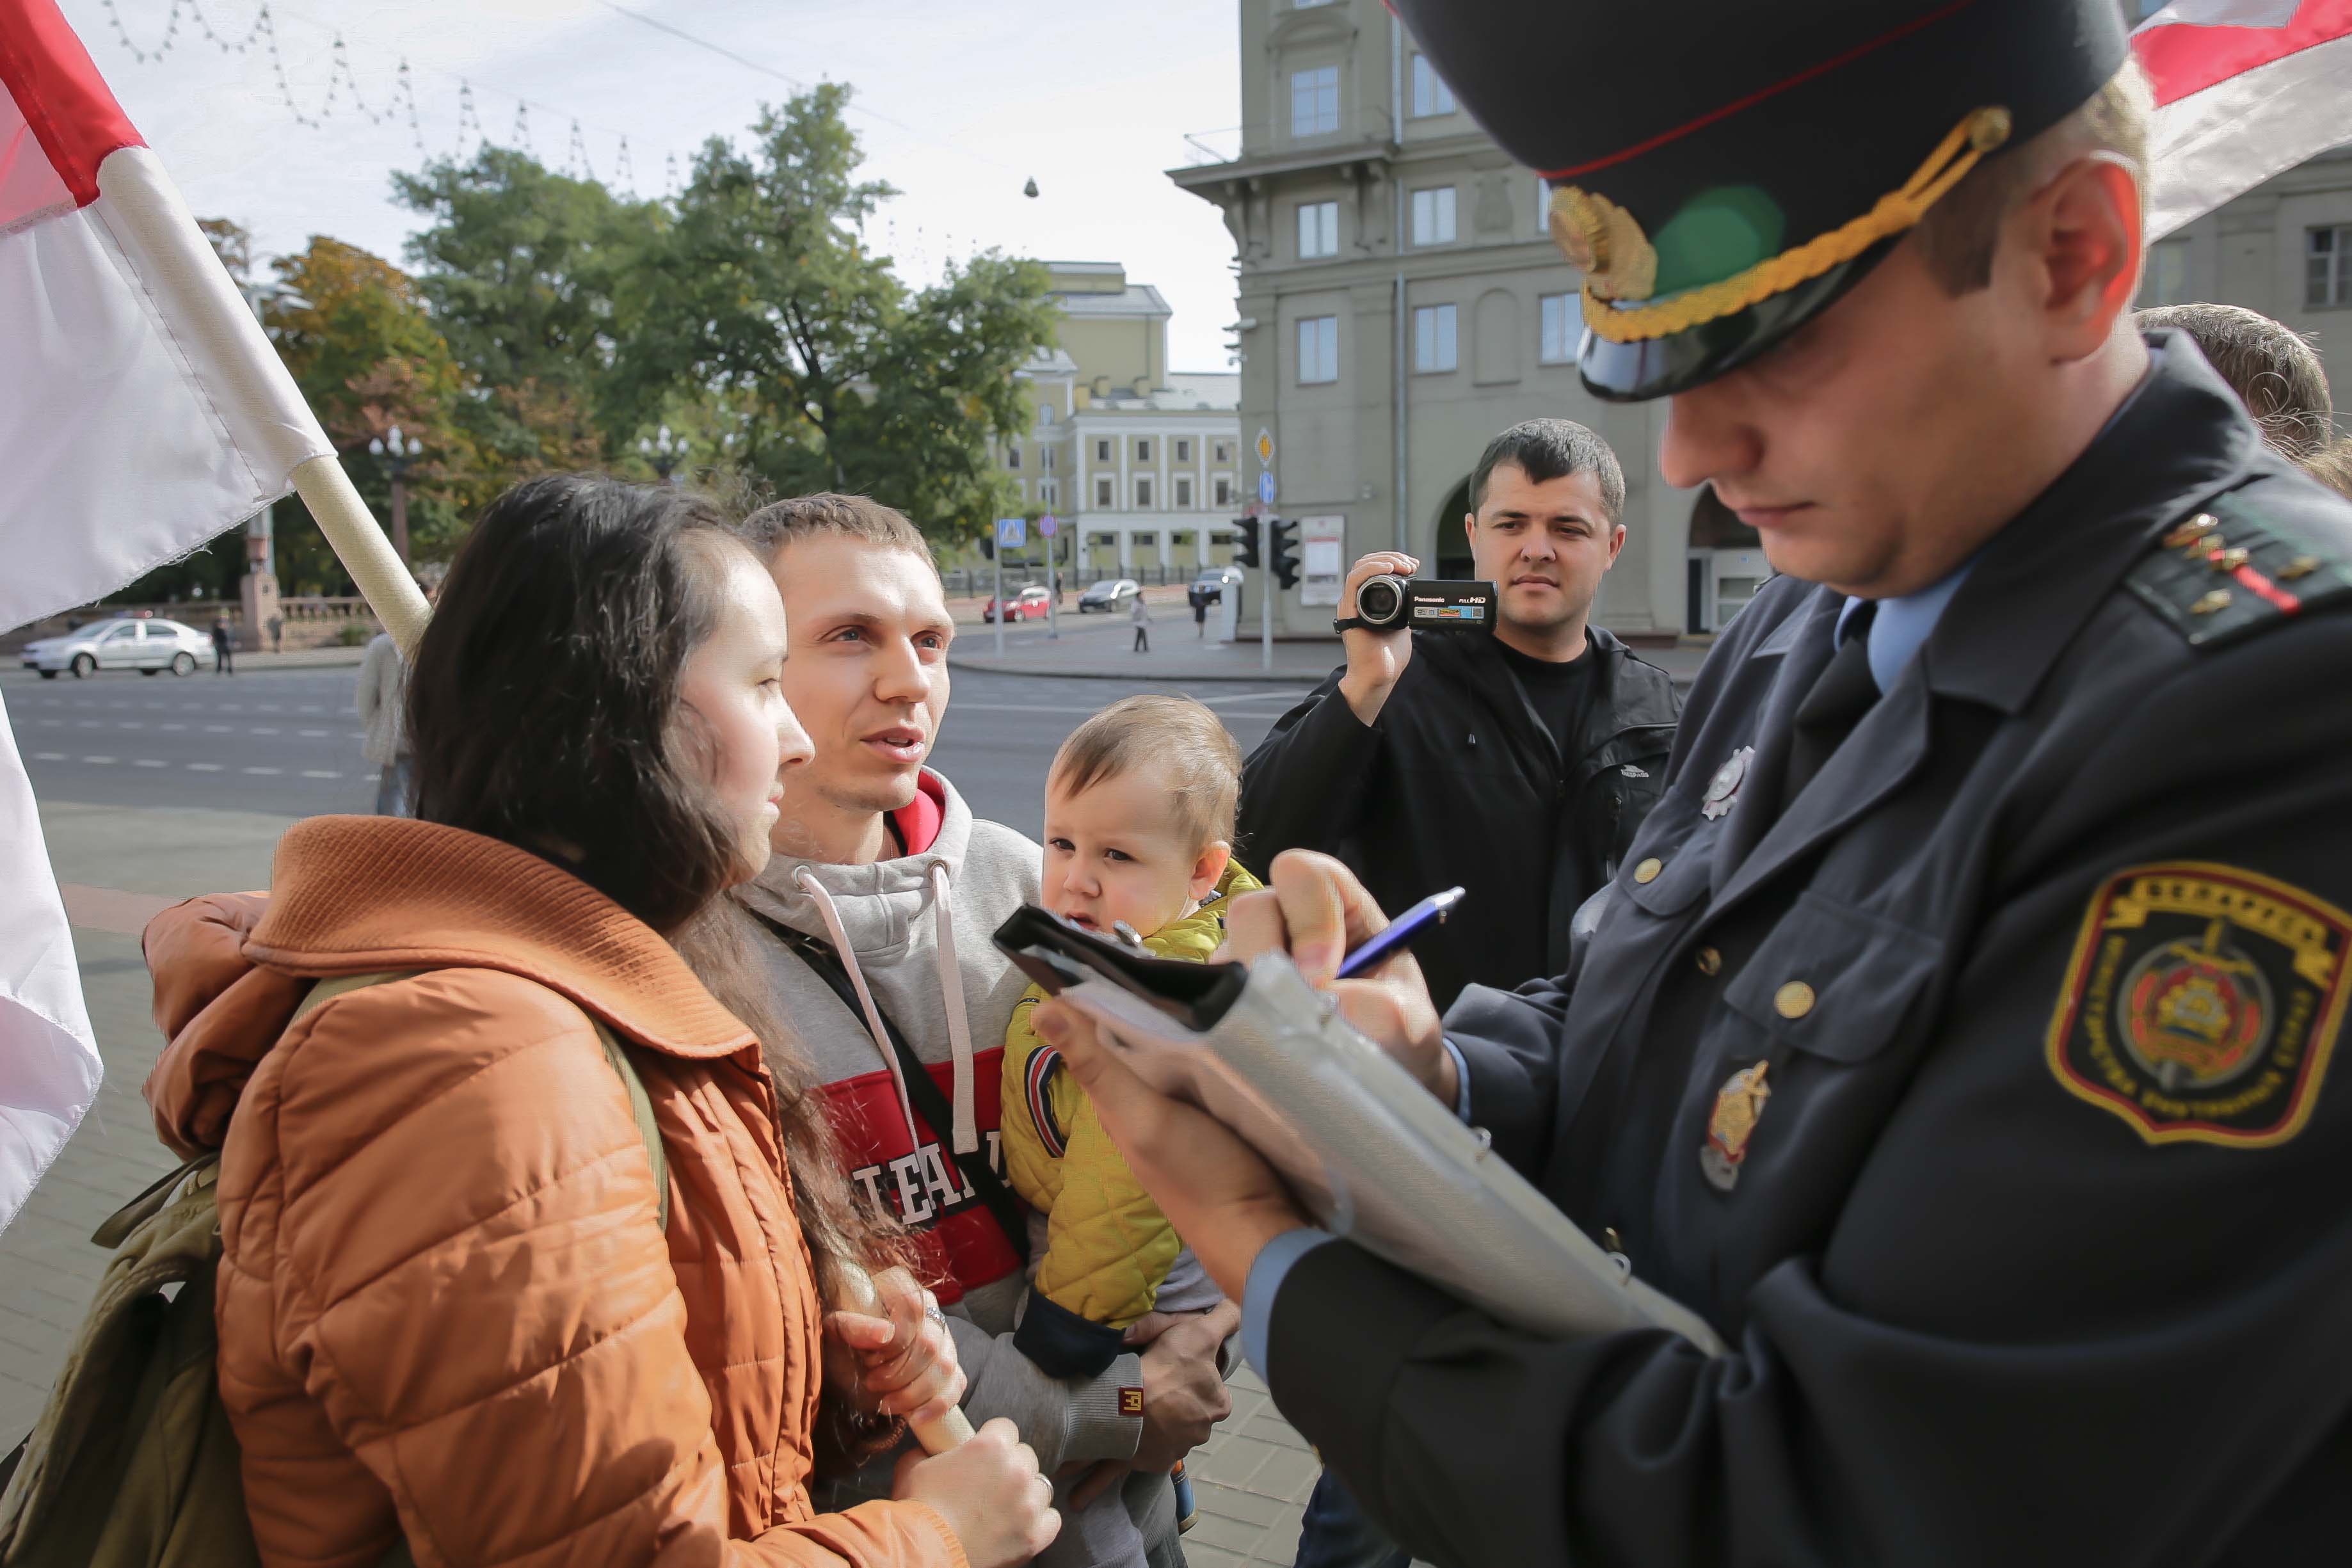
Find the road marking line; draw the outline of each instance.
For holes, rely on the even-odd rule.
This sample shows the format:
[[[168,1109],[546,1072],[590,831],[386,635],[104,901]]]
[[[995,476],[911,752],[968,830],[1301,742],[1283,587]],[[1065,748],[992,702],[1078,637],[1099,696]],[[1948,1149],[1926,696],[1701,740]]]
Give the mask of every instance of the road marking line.
[[[203,727],[207,733],[232,733],[232,727],[225,725],[206,725]]]
[[[248,766],[240,770],[246,774],[265,775],[279,775],[283,770],[274,767],[259,767]]]
[[[140,767],[155,768],[163,768],[171,765],[168,762],[160,760],[142,759],[135,759],[132,765]]]
[[[329,736],[331,732],[326,730],[313,729],[304,729],[297,731],[299,736],[309,738],[321,738]]]
[[[279,729],[268,727],[257,727],[250,730],[247,732],[253,735],[265,735],[275,736],[280,733]]]
[[[339,771],[304,770],[299,776],[315,779],[340,779],[344,775]]]
[[[34,760],[47,761],[62,761],[67,760],[66,754],[51,752],[39,752],[33,753]]]
[[[184,723],[163,723],[158,727],[163,731],[184,731],[189,727]]]
[[[148,726],[142,721],[118,721],[116,725],[117,729],[132,730],[143,730]]]
[[[220,772],[225,770],[225,764],[205,763],[193,763],[184,765],[190,771]]]
[[[110,756],[90,755],[85,755],[79,760],[86,764],[113,764],[118,759]]]

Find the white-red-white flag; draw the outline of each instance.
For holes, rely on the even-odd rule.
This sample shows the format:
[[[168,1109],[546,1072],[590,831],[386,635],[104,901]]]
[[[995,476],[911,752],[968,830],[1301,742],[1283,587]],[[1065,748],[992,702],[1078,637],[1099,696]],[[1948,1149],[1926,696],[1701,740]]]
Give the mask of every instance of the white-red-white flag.
[[[295,466],[333,450],[161,166],[127,120],[52,0],[0,0],[0,631],[106,595],[247,519],[290,489]],[[0,1226],[11,1219],[94,1100],[100,1074],[64,911],[20,760],[0,713]]]
[[[2158,106],[2151,141],[2151,189],[2147,227],[2149,238],[2160,237],[2318,153],[2352,140],[2352,0],[2174,0],[2134,30],[2133,47],[2153,83]]]

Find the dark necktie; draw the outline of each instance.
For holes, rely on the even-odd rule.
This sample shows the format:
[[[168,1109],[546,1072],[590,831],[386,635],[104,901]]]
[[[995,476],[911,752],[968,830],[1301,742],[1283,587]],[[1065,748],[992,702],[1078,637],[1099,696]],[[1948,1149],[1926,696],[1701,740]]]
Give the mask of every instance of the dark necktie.
[[[1866,601],[1847,622],[1844,641],[1810,689],[1794,716],[1790,749],[1780,797],[1783,811],[1793,803],[1881,695],[1868,661],[1868,634],[1877,605]]]

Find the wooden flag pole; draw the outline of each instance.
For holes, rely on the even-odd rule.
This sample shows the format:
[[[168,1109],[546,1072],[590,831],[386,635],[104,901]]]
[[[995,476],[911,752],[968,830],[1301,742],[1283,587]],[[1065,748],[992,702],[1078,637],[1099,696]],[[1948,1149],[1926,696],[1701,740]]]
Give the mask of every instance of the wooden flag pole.
[[[415,581],[335,458],[322,455],[301,463],[291,473],[295,487],[353,582],[404,657],[412,658],[432,611]],[[887,1318],[870,1277],[853,1265],[844,1264],[834,1306],[838,1310]],[[961,1409],[951,1409],[944,1419],[917,1427],[915,1435],[926,1451],[936,1455],[971,1437],[971,1423]]]
[[[334,456],[327,455],[308,459],[291,470],[294,486],[347,572],[404,656],[412,658],[430,614],[429,605]]]

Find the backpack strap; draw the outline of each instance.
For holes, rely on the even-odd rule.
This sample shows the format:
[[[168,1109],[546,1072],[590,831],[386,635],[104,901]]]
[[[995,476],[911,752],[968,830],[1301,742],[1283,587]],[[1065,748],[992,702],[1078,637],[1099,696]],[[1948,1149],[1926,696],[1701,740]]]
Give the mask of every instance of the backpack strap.
[[[622,1080],[630,1106],[633,1119],[648,1156],[657,1196],[657,1225],[666,1233],[669,1215],[670,1191],[665,1147],[656,1124],[648,1092],[625,1045],[606,1023],[583,1009],[594,1029],[607,1058]],[[340,995],[382,983],[410,977],[420,972],[384,972],[373,973],[331,976],[318,981],[305,995],[289,1022],[289,1027],[319,1005]],[[142,1204],[157,1208],[184,1172],[215,1156],[206,1155],[161,1181],[107,1223],[110,1228]],[[125,1233],[139,1221],[134,1218],[122,1227]]]

